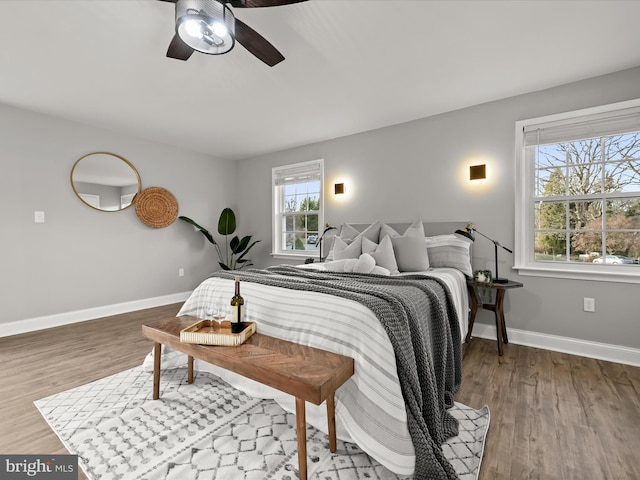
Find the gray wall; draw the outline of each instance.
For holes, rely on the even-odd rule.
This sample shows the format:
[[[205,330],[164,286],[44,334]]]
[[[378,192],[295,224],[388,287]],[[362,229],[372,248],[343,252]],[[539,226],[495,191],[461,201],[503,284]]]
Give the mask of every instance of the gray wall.
[[[138,220],[133,207],[120,212],[99,212],[83,204],[74,194],[70,185],[70,170],[77,159],[91,151],[110,151],[127,158],[139,171],[143,188],[161,186],[173,193],[179,203],[179,214],[190,216],[207,226],[215,226],[220,211],[226,206],[233,207],[235,172],[235,165],[211,157],[144,141],[0,104],[0,200],[2,215],[0,294],[1,298],[0,323],[16,321],[191,291],[217,265],[214,251],[201,234],[180,220],[163,229],[148,228]],[[45,211],[45,224],[34,224],[35,210]],[[185,268],[185,277],[178,277],[178,268]]]
[[[462,220],[472,219],[479,230],[507,246],[514,245],[514,177],[515,121],[524,119],[632,99],[640,97],[640,67],[547,90],[494,102],[386,128],[262,156],[238,162],[238,207],[253,232],[264,241],[254,255],[262,266],[281,262],[269,257],[271,238],[271,204],[261,199],[271,198],[270,181],[271,167],[320,158],[325,158],[326,203],[325,220],[337,226],[342,222],[370,222],[375,220],[405,222],[420,218],[426,221]],[[518,276],[515,271],[511,271],[512,257],[504,252],[500,252],[501,275],[523,282],[526,288],[509,292],[505,307],[509,327],[530,331],[636,348],[640,348],[640,328],[636,298],[640,290],[640,285]],[[493,244],[479,237],[474,244],[474,268],[493,268]],[[468,182],[468,165],[486,162],[490,179],[480,187]],[[345,181],[348,194],[338,200],[331,192],[335,180]],[[583,296],[596,299],[596,313],[583,312]],[[493,323],[491,312],[480,311],[477,322]]]

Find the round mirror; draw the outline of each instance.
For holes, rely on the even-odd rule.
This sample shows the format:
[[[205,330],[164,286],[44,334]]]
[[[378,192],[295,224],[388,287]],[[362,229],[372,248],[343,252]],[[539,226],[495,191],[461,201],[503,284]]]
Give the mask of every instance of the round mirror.
[[[87,205],[95,209],[103,211],[118,211],[128,208],[132,203],[134,198],[141,190],[140,176],[134,166],[126,159],[118,155],[107,152],[93,152],[82,157],[75,163],[71,171],[71,185],[76,195]]]

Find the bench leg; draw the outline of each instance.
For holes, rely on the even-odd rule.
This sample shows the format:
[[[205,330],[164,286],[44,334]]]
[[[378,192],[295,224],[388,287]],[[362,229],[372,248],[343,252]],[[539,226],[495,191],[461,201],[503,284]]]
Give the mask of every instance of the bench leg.
[[[328,424],[329,442],[329,446],[330,452],[335,453],[337,448],[336,441],[336,434],[335,411],[335,407],[334,394],[328,396],[326,400],[327,414]]]
[[[159,399],[160,376],[161,356],[161,344],[158,342],[154,342],[154,376],[153,395],[153,399],[155,400]]]
[[[306,442],[306,424],[305,401],[303,399],[296,397],[296,412],[297,432],[298,450],[299,476],[300,480],[307,480],[307,465]]]
[[[188,358],[188,378],[187,380],[190,385],[194,382],[194,357],[189,355]]]

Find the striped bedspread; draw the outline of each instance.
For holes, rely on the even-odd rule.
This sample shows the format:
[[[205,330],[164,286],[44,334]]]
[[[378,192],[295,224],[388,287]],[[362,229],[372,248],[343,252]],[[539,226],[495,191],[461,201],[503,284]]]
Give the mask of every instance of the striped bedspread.
[[[355,375],[336,392],[336,412],[337,434],[340,439],[357,443],[363,450],[394,472],[405,475],[414,473],[416,458],[396,363],[396,356],[388,336],[375,314],[362,304],[349,299],[306,290],[294,290],[245,281],[242,285],[242,294],[245,300],[246,320],[256,322],[261,333],[350,356],[355,360]],[[216,303],[227,306],[233,293],[233,280],[211,277],[197,287],[178,314],[206,318],[210,305]],[[252,395],[265,398],[273,398],[287,410],[295,413],[295,405],[292,397],[204,362],[198,362],[197,368],[214,373],[233,385]],[[466,287],[463,274],[454,269],[440,269],[426,274],[438,277],[447,284],[457,311],[463,339],[467,316]],[[326,433],[326,410],[323,406],[307,405],[307,422]],[[184,355],[166,350],[163,354],[163,367],[168,368],[185,364]],[[146,368],[152,369],[152,359],[150,355],[145,361]]]

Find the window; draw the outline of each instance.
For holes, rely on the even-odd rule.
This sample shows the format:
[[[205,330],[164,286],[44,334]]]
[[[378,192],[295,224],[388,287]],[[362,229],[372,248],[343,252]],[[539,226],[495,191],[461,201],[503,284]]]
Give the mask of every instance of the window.
[[[274,222],[273,227],[273,254],[290,255],[309,256],[310,251],[315,252],[318,248],[316,244],[320,233],[319,225],[323,225],[323,160],[313,161],[272,168]]]
[[[516,197],[516,267],[523,274],[617,281],[640,283],[640,100],[564,114],[516,122],[516,145],[518,189]]]

